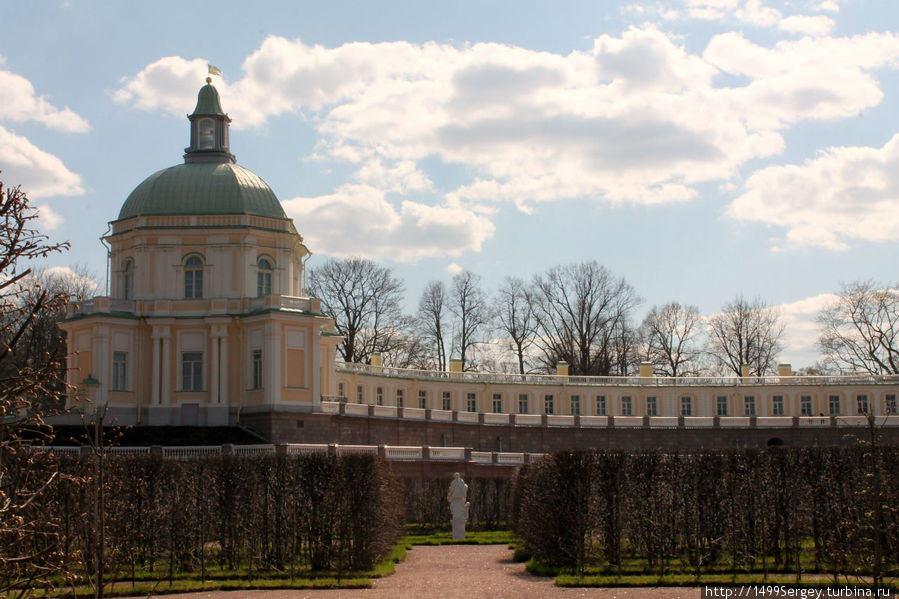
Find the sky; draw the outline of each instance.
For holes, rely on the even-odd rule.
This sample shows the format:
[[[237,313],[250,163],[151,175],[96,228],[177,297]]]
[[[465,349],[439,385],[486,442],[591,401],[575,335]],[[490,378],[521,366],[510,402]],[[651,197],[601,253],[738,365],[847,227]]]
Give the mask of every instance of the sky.
[[[181,163],[189,132],[187,119],[211,63],[224,72],[213,81],[232,120],[231,151],[271,186],[313,253],[312,267],[331,257],[363,255],[391,268],[404,282],[410,312],[426,283],[466,269],[481,275],[489,291],[509,275],[527,278],[558,264],[594,259],[629,282],[643,299],[636,320],[653,306],[677,300],[713,315],[738,293],[777,306],[787,325],[783,360],[799,368],[817,360],[815,315],[845,283],[866,279],[894,286],[899,244],[899,11],[894,0],[722,0],[371,2],[146,2],[48,1],[0,3],[0,172],[5,185],[20,184],[40,210],[42,227],[55,240],[69,240],[72,250],[47,262],[52,268],[81,264],[105,280],[105,250],[99,240],[133,188],[154,171]]]

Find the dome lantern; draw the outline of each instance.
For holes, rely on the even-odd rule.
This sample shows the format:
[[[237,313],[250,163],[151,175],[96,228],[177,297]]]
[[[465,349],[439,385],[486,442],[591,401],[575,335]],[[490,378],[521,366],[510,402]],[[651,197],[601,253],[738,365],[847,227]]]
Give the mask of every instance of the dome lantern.
[[[206,78],[207,84],[200,89],[196,106],[194,112],[187,116],[191,124],[190,146],[186,148],[184,157],[185,163],[236,163],[235,156],[230,153],[229,140],[229,128],[231,120],[223,110],[217,90],[211,83],[211,78]]]

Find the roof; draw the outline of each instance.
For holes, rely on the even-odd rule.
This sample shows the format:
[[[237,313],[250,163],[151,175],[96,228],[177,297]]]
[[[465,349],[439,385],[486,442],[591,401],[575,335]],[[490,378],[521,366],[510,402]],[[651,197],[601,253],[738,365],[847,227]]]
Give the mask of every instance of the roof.
[[[161,170],[149,176],[131,192],[121,209],[117,221],[141,215],[202,215],[213,214],[222,215],[245,214],[282,219],[287,217],[279,201],[272,190],[258,175],[247,169],[232,163],[186,163]]]
[[[219,95],[216,88],[209,83],[200,89],[196,106],[193,115],[213,115],[226,116],[221,106]]]

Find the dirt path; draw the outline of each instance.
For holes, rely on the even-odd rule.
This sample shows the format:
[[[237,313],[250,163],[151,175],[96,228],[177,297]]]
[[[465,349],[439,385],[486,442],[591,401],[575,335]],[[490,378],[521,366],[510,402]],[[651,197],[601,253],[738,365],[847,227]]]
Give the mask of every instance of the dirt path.
[[[165,596],[169,599],[342,599],[478,599],[482,598],[541,599],[546,597],[624,599],[698,599],[701,594],[698,588],[583,589],[554,587],[552,579],[532,576],[524,570],[524,565],[510,561],[512,552],[502,545],[474,546],[450,545],[437,547],[419,546],[408,552],[405,560],[398,565],[394,575],[374,581],[374,589],[318,591],[292,590],[213,592]]]

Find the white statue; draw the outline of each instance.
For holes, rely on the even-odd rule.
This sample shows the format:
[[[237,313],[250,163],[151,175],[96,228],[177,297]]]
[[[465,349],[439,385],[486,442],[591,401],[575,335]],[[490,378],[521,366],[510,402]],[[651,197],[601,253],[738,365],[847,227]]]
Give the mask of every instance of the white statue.
[[[468,513],[470,505],[466,500],[468,486],[457,471],[447,493],[447,500],[449,501],[452,515],[452,523],[453,539],[464,539],[466,534],[465,525],[468,518]]]

